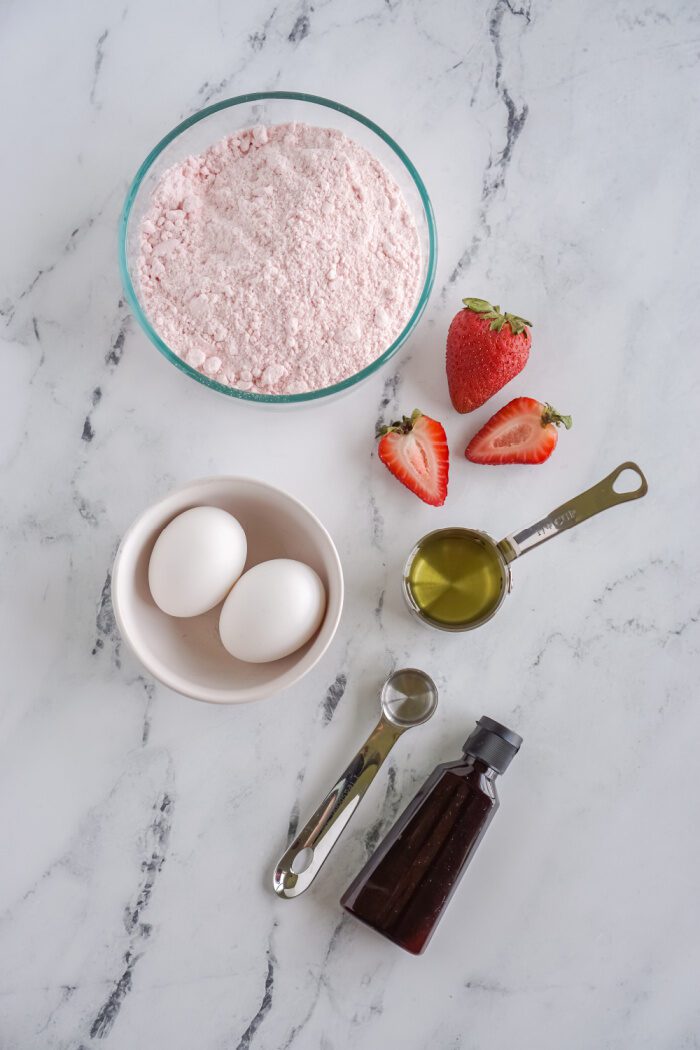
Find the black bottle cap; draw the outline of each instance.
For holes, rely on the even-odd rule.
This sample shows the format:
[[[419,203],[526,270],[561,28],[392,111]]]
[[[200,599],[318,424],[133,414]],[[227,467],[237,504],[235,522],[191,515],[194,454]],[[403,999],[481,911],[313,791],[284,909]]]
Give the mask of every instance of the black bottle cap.
[[[523,737],[489,717],[483,716],[478,721],[476,727],[469,736],[463,747],[463,752],[481,760],[499,773],[504,773],[521,746]]]

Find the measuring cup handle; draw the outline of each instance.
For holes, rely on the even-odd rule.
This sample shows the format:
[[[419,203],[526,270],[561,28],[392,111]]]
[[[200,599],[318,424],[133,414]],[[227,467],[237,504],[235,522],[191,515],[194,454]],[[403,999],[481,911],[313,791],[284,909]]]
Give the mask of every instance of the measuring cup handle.
[[[289,899],[297,896],[306,890],[316,876],[388,754],[403,730],[381,719],[371,735],[278,862],[273,877],[273,887],[278,896]],[[298,858],[297,871],[292,870]]]
[[[536,523],[514,534],[508,536],[499,542],[498,546],[506,561],[509,562],[544,542],[601,512],[622,503],[643,497],[648,492],[648,485],[645,477],[639,466],[633,462],[624,462],[598,483],[579,495],[558,507]],[[616,492],[613,486],[618,477],[626,470],[630,470],[638,475],[640,482],[639,488],[626,492]]]

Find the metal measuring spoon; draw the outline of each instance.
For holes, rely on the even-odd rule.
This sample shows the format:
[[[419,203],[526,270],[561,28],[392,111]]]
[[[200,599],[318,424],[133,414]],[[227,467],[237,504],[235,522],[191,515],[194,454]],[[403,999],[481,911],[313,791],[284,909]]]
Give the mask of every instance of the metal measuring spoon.
[[[280,897],[288,899],[300,895],[313,881],[390,751],[403,732],[410,728],[424,723],[432,716],[437,706],[438,692],[433,680],[423,671],[413,668],[395,670],[387,679],[381,690],[381,718],[366,742],[278,862],[273,877],[273,888]]]
[[[485,533],[472,529],[454,527],[434,531],[421,538],[409,556],[403,572],[403,594],[410,610],[426,625],[440,630],[457,632],[474,629],[490,620],[499,609],[512,587],[510,564],[517,558],[543,543],[578,525],[592,516],[623,503],[643,497],[648,491],[647,481],[641,469],[636,463],[630,461],[621,464],[600,482],[555,509],[533,525],[507,536],[498,542]],[[460,551],[478,552],[478,570],[459,584],[465,596],[473,600],[473,610],[465,619],[446,621],[433,616],[417,599],[411,577],[413,566],[425,543],[430,540],[452,544],[449,557],[459,565]],[[614,487],[616,481],[626,470],[636,474],[639,484],[634,490],[617,492]],[[444,580],[432,584],[431,600],[434,605],[456,585],[446,575]],[[487,588],[486,580],[492,581]]]

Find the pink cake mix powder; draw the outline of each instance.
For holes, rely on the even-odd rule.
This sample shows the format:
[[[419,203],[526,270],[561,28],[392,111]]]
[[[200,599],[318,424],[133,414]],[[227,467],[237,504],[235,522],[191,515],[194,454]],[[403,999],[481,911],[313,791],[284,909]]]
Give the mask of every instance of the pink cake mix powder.
[[[418,231],[397,183],[378,160],[340,132],[298,123],[243,130],[167,171],[156,188],[141,227],[139,269],[142,300],[152,324],[165,343],[189,365],[221,383],[242,390],[281,395],[316,390],[346,379],[375,360],[401,332],[415,307],[421,268]]]

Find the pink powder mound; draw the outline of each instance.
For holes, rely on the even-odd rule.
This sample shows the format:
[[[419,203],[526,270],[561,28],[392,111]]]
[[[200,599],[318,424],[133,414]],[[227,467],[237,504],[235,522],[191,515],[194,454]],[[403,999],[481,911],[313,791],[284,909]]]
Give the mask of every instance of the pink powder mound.
[[[421,267],[418,231],[397,183],[375,157],[338,131],[298,123],[243,130],[166,172],[154,191],[151,206],[142,223],[139,272],[143,304],[154,327],[166,344],[192,367],[226,385],[249,391],[284,394],[315,390],[343,380],[373,362],[401,332],[415,307]]]

